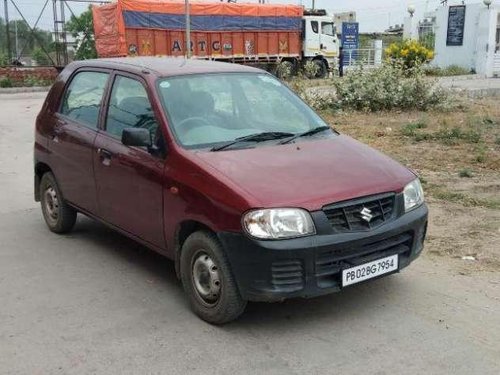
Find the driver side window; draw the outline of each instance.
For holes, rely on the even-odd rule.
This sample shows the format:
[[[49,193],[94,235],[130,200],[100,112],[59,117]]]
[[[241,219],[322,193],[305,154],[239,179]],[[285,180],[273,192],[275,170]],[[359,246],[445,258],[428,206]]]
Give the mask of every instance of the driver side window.
[[[157,139],[159,134],[159,128],[146,91],[142,83],[134,79],[122,76],[117,76],[114,82],[109,104],[106,120],[106,132],[120,139],[122,135],[123,130],[127,128],[145,128],[149,130],[153,140]]]

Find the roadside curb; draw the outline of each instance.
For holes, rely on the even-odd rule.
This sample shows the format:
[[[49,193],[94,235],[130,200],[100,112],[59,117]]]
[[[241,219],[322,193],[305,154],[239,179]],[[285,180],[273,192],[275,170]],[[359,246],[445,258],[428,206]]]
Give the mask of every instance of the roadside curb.
[[[47,92],[50,88],[50,86],[35,86],[33,87],[20,87],[4,88],[0,88],[0,94],[11,94],[24,93],[43,92]]]

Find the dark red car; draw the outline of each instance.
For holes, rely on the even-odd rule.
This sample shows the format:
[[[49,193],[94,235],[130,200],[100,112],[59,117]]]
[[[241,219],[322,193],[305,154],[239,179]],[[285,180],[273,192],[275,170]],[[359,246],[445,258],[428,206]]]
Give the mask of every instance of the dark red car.
[[[195,312],[210,323],[227,323],[242,313],[248,301],[277,301],[294,297],[311,297],[338,291],[347,286],[401,270],[421,253],[427,226],[427,210],[418,178],[409,170],[390,158],[332,129],[311,109],[275,77],[261,70],[232,64],[164,58],[126,58],[87,61],[70,64],[60,75],[50,91],[36,122],[35,161],[35,199],[40,201],[44,217],[50,230],[60,234],[72,230],[78,213],[92,217],[174,260],[176,269]]]

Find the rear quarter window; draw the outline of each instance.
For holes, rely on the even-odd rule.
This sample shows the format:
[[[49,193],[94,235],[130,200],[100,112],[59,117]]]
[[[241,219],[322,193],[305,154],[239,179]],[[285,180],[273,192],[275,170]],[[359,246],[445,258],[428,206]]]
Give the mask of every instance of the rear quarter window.
[[[60,110],[60,113],[78,122],[93,128],[97,128],[98,123],[98,119],[103,97],[109,74],[104,72],[96,72],[84,71],[76,74],[67,87],[65,92]]]

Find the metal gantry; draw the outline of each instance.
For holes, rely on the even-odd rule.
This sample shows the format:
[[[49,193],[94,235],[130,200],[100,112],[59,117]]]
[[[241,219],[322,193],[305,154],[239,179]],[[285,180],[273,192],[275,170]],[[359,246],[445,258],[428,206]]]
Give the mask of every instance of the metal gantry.
[[[70,3],[77,3],[100,4],[109,3],[109,0],[45,0],[43,5],[33,26],[28,22],[22,11],[18,5],[16,0],[4,0],[4,10],[7,54],[9,63],[14,64],[26,48],[29,41],[27,39],[19,52],[16,46],[16,58],[13,60],[11,37],[10,33],[9,16],[10,15],[9,8],[11,6],[16,10],[18,14],[28,27],[30,31],[30,39],[33,38],[38,41],[42,50],[53,66],[58,67],[64,66],[69,62],[68,47],[68,39],[65,27],[66,21],[66,10],[69,10],[72,16],[76,16],[69,4]],[[53,35],[55,50],[55,60],[39,39],[35,32],[39,22],[45,12],[50,1],[52,1]],[[86,33],[83,38],[89,37]]]

